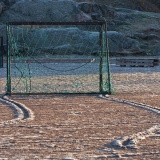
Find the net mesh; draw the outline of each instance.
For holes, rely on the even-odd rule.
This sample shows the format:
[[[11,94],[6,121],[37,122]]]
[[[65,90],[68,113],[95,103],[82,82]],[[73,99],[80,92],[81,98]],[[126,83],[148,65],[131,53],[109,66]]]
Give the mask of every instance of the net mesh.
[[[106,36],[105,23],[90,23],[86,24],[78,22],[80,23],[45,23],[36,23],[15,24],[11,23],[7,25],[8,45],[7,85],[7,92],[10,93],[110,93],[111,91],[108,57],[106,42]]]

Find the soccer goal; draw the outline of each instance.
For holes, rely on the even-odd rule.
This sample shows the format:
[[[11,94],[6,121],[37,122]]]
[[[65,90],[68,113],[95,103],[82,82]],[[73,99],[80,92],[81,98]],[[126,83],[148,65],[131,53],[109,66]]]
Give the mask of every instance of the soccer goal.
[[[106,24],[105,22],[9,22],[7,25],[7,43],[8,47],[7,56],[7,94],[37,94],[60,93],[105,93],[111,94],[112,90],[110,77],[109,64],[109,56],[107,47]]]

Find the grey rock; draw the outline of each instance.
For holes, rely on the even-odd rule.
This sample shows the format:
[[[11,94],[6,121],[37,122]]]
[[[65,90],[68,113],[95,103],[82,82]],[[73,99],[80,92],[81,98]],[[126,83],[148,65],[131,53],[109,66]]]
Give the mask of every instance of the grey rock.
[[[14,4],[19,1],[24,1],[22,0],[0,0],[0,2],[2,2],[7,6],[9,7],[10,6]]]
[[[104,18],[102,17],[109,18],[113,18],[115,13],[114,8],[110,6],[105,5],[101,5],[94,3],[80,2],[82,3],[78,3],[78,5],[80,9],[81,10],[85,13],[86,13],[91,16],[93,20],[104,21]]]
[[[59,29],[55,28],[37,29],[29,30],[31,31],[27,32],[27,36],[24,36],[25,30],[26,29],[15,29],[13,35],[15,35],[15,37],[17,32],[19,38],[17,44],[20,46],[26,45],[24,47],[28,48],[31,50],[44,50],[53,54],[57,54],[56,53],[60,54],[65,53],[65,54],[70,53],[70,52],[83,54],[84,53],[89,54],[96,51],[98,52],[99,48],[98,43],[99,41],[98,36],[98,32],[94,34],[90,32],[83,31],[75,27],[76,28],[63,28]],[[22,51],[22,48],[18,48],[21,49]]]
[[[116,52],[120,50],[129,49],[138,48],[139,46],[139,45],[138,41],[132,39],[124,36],[124,35],[118,32],[114,31],[108,31],[108,35],[109,43],[110,51],[112,52]]]
[[[74,49],[73,45],[72,47],[71,44],[65,44],[63,45],[62,45],[52,48],[52,53],[66,54],[72,53],[72,52]],[[51,52],[51,49],[50,50]]]
[[[159,50],[157,46],[160,41],[160,14],[147,12],[140,12],[140,11],[122,8],[116,8],[98,3],[93,3],[83,2],[79,3],[72,0],[0,0],[1,3],[2,1],[5,5],[10,6],[9,9],[4,11],[4,9],[0,7],[1,18],[0,19],[2,23],[6,23],[8,21],[89,21],[96,20],[101,21],[107,18],[108,36],[108,40],[111,53],[121,53],[119,52],[131,53],[135,52],[138,53],[145,52],[150,54],[159,55]],[[33,29],[29,31],[27,37],[23,37],[28,44],[30,40],[34,43],[30,47],[38,49],[41,47],[48,52],[52,52],[54,54],[58,51],[64,52],[67,48],[66,54],[71,51],[80,54],[83,52],[90,52],[97,51],[99,47],[97,40],[99,35],[98,32],[92,32],[93,28],[91,26],[89,31],[87,27],[83,26],[84,27],[78,28],[58,29],[54,28],[40,29],[42,30]],[[6,39],[5,26],[1,24],[0,29],[0,36],[4,36],[4,43],[6,43]],[[23,40],[19,39],[21,48],[20,51],[23,52]],[[44,39],[39,39],[37,43],[35,38],[32,37],[39,37],[41,33]],[[50,41],[53,36],[58,37],[58,39]],[[152,50],[150,46],[154,46],[156,47]],[[23,31],[19,29],[19,35]]]
[[[9,0],[0,0],[0,4],[1,2],[4,3],[5,5],[9,5],[10,4]]]
[[[150,35],[146,35],[144,38],[144,40],[154,40],[155,39],[160,40],[160,37],[158,35],[154,34],[148,34]]]
[[[80,10],[80,14],[79,12],[75,17],[75,21],[81,22],[92,21],[92,17],[89,15],[81,11]]]
[[[10,7],[10,9],[5,12],[2,16],[1,19],[3,22],[10,21],[73,21],[80,12],[80,11],[77,7],[75,2],[71,0],[62,0],[58,1],[54,0],[53,1],[49,0],[20,0],[22,1],[17,1],[14,5]]]
[[[19,1],[24,1],[22,0],[5,0],[9,2],[7,3],[10,5],[12,5]]]
[[[6,5],[2,2],[0,2],[0,14],[2,14],[2,12],[7,10],[8,9]]]
[[[151,34],[138,33],[134,34],[133,38],[134,37],[144,40],[159,40],[160,38],[160,36],[157,35],[152,33],[153,34]]]
[[[33,52],[41,50],[48,52],[52,54],[67,54],[73,52],[71,53],[82,54],[96,54],[100,51],[99,40],[99,32],[88,31],[84,31],[76,27],[71,27],[73,28],[46,28],[26,30],[27,29],[18,28],[12,29],[14,37],[20,37],[17,41],[17,45],[19,46],[19,53],[28,49]],[[136,40],[133,40],[122,35],[122,34],[115,31],[108,31],[107,33],[109,42],[109,46],[110,52],[120,52],[120,50],[130,49],[137,48],[139,44]],[[24,46],[25,50],[24,50],[22,46]]]
[[[160,55],[160,46],[158,44],[155,48],[154,53],[153,51],[153,55]]]

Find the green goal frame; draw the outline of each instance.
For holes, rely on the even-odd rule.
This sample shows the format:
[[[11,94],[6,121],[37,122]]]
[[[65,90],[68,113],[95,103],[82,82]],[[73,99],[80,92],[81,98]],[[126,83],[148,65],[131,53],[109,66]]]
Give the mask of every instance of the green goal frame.
[[[109,51],[107,43],[108,43],[107,38],[107,26],[106,22],[8,22],[6,26],[7,34],[7,79],[6,94],[47,94],[61,94],[65,93],[70,94],[74,93],[83,94],[87,93],[88,94],[93,94],[97,93],[104,94],[112,94],[112,89],[110,72],[109,55]],[[28,27],[29,25],[31,30],[34,25],[34,31],[36,31],[36,28],[40,29],[44,27],[44,26],[51,27],[55,27],[60,26],[64,28],[70,26],[70,27],[74,26],[83,28],[83,30],[89,26],[88,32],[89,34],[96,25],[96,33],[98,33],[99,34],[98,39],[96,45],[98,44],[99,48],[97,52],[96,50],[96,54],[98,57],[98,62],[94,64],[97,65],[98,63],[98,75],[97,84],[99,89],[97,89],[93,90],[94,86],[93,86],[92,90],[87,90],[83,91],[83,89],[79,89],[80,87],[72,91],[72,89],[66,89],[65,91],[61,90],[51,91],[47,91],[47,88],[44,92],[42,89],[37,90],[37,91],[33,89],[31,83],[34,83],[36,86],[36,80],[33,80],[33,78],[28,76],[27,79],[26,86],[21,86],[21,82],[24,78],[19,76],[19,75],[23,76],[25,73],[25,69],[24,69],[22,74],[20,70],[20,69],[28,64],[29,65],[31,65],[33,58],[34,57],[29,57],[31,58],[26,60],[26,57],[24,57],[19,49],[17,49],[19,44],[19,39],[27,39],[27,37],[30,33],[30,32],[29,28],[25,33],[25,37],[20,36],[20,35],[17,28],[23,29]],[[67,60],[67,64],[74,63],[79,63],[85,64],[89,63],[86,57],[86,61],[84,56],[83,54],[83,59],[80,59],[80,63],[78,59]],[[59,58],[55,60],[51,59],[55,62],[52,63],[58,63]],[[38,62],[35,57],[34,62],[34,63]],[[88,75],[84,75],[84,76],[89,77],[89,72],[88,70]],[[89,57],[93,56],[92,53],[87,57]],[[53,78],[54,81],[54,77],[52,74],[51,76],[49,76]],[[29,68],[26,72],[30,72]],[[86,84],[85,83],[84,88],[85,89],[86,88]],[[78,75],[78,73],[77,72],[74,76]],[[17,71],[16,75],[13,73]],[[27,55],[28,57],[29,55],[29,51]],[[77,62],[72,62],[72,61],[76,61]],[[39,62],[39,66],[41,62]],[[19,65],[21,62],[21,66]],[[19,90],[16,88],[20,88]],[[72,55],[73,53],[69,54]],[[60,60],[63,61],[64,59]],[[74,80],[71,81],[74,82]],[[53,85],[55,85],[54,82]],[[58,83],[60,82],[55,82]],[[29,85],[30,82],[30,87]],[[50,88],[52,87],[47,87]]]

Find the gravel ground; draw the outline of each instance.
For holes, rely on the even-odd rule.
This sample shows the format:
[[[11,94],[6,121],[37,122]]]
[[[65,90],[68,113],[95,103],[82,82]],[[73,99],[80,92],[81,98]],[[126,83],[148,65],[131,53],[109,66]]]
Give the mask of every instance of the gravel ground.
[[[7,105],[5,103],[1,103],[0,106],[0,112],[1,110],[0,117],[0,123],[4,121],[11,120],[9,119],[14,119],[15,118],[13,110]]]
[[[28,107],[27,113],[32,111],[34,115],[29,121],[27,116],[21,117],[21,121],[12,124],[8,123],[0,126],[0,159],[73,159],[80,159],[84,160],[101,159],[138,159],[160,159],[160,97],[160,73],[159,66],[148,68],[142,68],[118,67],[113,64],[111,67],[113,82],[115,84],[116,94],[104,98],[97,95],[74,95],[22,96],[11,96],[10,99],[14,100],[23,113],[26,111],[22,108]],[[15,119],[15,111],[10,108],[8,104],[6,104],[1,100],[0,106],[1,112],[0,122],[11,120]],[[1,95],[4,93],[5,81],[4,75],[0,77]]]
[[[118,103],[100,98],[98,95],[90,96],[81,96],[75,95],[71,96],[57,95],[50,96],[32,96],[28,97],[24,96],[12,96],[11,98],[24,104],[32,110],[35,115],[34,120],[28,122],[6,125],[0,128],[1,141],[0,148],[1,148],[0,155],[1,158],[6,158],[19,159],[26,158],[30,159],[34,158],[43,159],[60,159],[70,157],[74,159],[96,159],[104,157],[109,158],[127,158],[129,157],[133,159],[154,158],[152,157],[158,158],[160,155],[160,133],[158,129],[148,136],[137,143],[137,148],[120,148],[111,144],[117,139],[124,136],[132,135],[136,133],[145,131],[155,125],[160,124],[159,115],[147,110],[121,103]]]

